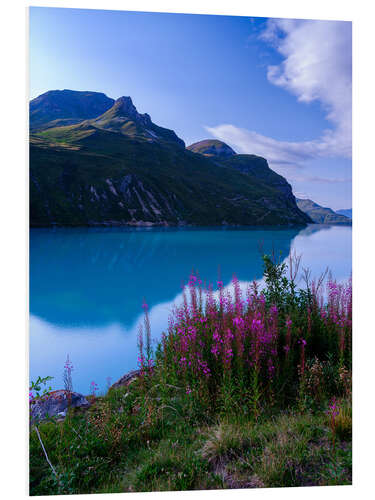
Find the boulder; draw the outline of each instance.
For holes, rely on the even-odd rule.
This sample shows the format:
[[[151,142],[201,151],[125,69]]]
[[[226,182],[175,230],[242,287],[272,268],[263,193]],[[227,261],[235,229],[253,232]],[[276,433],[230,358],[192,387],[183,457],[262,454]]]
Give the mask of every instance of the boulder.
[[[48,417],[59,417],[64,418],[67,413],[68,406],[75,408],[86,408],[90,406],[89,401],[81,394],[74,392],[69,393],[65,390],[56,390],[43,397],[33,400],[30,405],[30,409],[31,419],[33,422],[42,420]]]
[[[132,381],[140,376],[141,371],[142,370],[138,369],[137,370],[133,370],[129,372],[124,375],[109,388],[111,389],[129,385]]]

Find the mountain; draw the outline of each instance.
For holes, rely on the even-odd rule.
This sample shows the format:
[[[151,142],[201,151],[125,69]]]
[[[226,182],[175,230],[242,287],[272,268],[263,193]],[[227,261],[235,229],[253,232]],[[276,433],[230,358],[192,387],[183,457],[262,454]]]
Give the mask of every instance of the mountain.
[[[30,130],[43,129],[64,125],[78,123],[86,119],[94,118],[102,114],[114,105],[114,100],[108,97],[103,93],[96,92],[74,91],[65,89],[49,91],[30,101],[29,109],[30,125]]]
[[[99,116],[83,120],[75,124],[45,129],[32,129],[30,137],[30,225],[35,226],[65,225],[304,225],[312,220],[298,209],[289,184],[270,169],[264,159],[261,168],[259,158],[251,155],[220,155],[221,147],[215,156],[208,156],[186,149],[182,140],[172,131],[154,124],[148,114],[139,114],[129,97],[121,97]],[[246,164],[246,169],[242,172],[238,165]],[[61,115],[59,119],[70,119]]]
[[[339,209],[341,210],[336,210],[336,213],[340,215],[343,215],[351,219],[352,219],[352,209]]]
[[[351,224],[351,220],[345,216],[338,214],[331,209],[326,207],[321,206],[311,200],[307,199],[296,199],[297,205],[302,211],[309,215],[309,216],[315,223],[324,224],[340,224],[349,225]]]
[[[199,153],[208,157],[218,157],[223,158],[235,155],[235,151],[222,141],[216,140],[212,140],[206,139],[208,140],[203,140],[195,143],[187,147],[192,152]]]

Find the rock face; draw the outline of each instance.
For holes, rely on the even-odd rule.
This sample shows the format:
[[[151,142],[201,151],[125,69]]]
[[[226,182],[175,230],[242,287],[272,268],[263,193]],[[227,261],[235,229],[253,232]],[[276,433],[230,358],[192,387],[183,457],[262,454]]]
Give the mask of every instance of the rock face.
[[[47,416],[52,417],[65,417],[67,412],[69,400],[67,391],[63,390],[52,391],[46,398],[37,399],[31,403],[30,411],[32,420],[33,422],[45,419]],[[86,408],[91,405],[83,395],[72,391],[71,396],[71,408]]]
[[[299,208],[307,214],[315,223],[324,224],[330,224],[351,225],[352,221],[348,217],[339,214],[335,212],[330,208],[321,206],[311,200],[307,199],[296,199],[297,204]]]
[[[124,375],[109,388],[116,388],[129,385],[134,379],[138,378],[141,372],[140,368],[137,370],[133,370],[129,372]]]

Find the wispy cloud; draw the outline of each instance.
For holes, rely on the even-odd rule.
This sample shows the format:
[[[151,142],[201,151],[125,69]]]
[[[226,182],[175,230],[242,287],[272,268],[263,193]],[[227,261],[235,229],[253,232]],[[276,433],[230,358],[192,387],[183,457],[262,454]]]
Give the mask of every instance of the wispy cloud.
[[[307,182],[323,183],[328,184],[347,183],[351,183],[352,179],[350,178],[328,178],[316,176],[292,176],[292,180],[296,181]]]
[[[250,153],[263,156],[274,166],[286,166],[296,168],[301,167],[305,161],[317,158],[319,156],[338,156],[332,152],[329,154],[326,146],[320,140],[297,142],[279,141],[267,136],[262,135],[256,132],[240,128],[230,124],[224,124],[213,127],[205,127],[207,131],[217,138],[234,146],[238,153]]]
[[[252,153],[266,157],[272,166],[278,170],[298,169],[309,160],[324,157],[351,157],[352,141],[351,137],[352,121],[352,91],[351,24],[347,22],[273,19],[268,21],[265,29],[260,36],[266,42],[273,45],[283,57],[281,64],[268,66],[267,75],[269,82],[285,89],[295,95],[298,101],[307,103],[318,100],[325,110],[327,119],[331,124],[331,128],[323,131],[320,137],[310,141],[296,142],[280,141],[249,130],[239,128],[232,124],[224,124],[206,128],[214,137],[229,143],[240,153]]]

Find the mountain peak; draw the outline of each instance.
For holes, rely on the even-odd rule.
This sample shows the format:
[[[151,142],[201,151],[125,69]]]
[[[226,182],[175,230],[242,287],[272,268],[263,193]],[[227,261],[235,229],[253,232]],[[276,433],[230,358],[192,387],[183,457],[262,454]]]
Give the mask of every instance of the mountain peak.
[[[124,103],[128,103],[132,105],[133,105],[133,102],[130,96],[122,96],[115,100],[117,101],[114,102]]]
[[[130,96],[121,96],[116,100],[114,104],[114,108],[125,116],[134,117],[136,117],[138,114],[136,107],[134,105]]]
[[[103,116],[98,118],[101,120],[103,117],[107,118],[114,119],[117,123],[120,118],[130,120],[142,126],[147,127],[151,126],[152,121],[148,114],[140,114],[134,104],[130,96],[121,96],[115,101],[113,105]]]
[[[230,146],[219,140],[210,139],[206,139],[195,143],[186,148],[191,151],[210,157],[229,157],[237,154]]]

